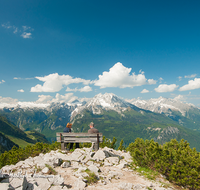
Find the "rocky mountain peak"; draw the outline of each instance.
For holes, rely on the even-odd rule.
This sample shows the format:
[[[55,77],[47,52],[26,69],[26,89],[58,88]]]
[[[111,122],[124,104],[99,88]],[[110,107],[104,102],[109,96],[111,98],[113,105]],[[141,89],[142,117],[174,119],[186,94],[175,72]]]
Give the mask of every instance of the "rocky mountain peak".
[[[102,110],[113,110],[119,113],[121,113],[121,112],[129,107],[133,108],[134,109],[138,110],[140,108],[137,108],[133,105],[127,102],[121,98],[112,93],[110,93],[100,94],[102,93],[98,94],[88,101],[85,105],[77,107],[72,113],[72,118],[70,119],[73,119],[76,115],[81,113],[82,111],[86,109],[90,111],[94,114],[98,114],[102,113]]]
[[[176,111],[180,112],[184,117],[185,115],[188,110],[194,109],[198,109],[198,108],[191,104],[188,104],[183,102],[178,99],[175,99],[165,98],[161,96],[160,97],[156,99],[142,100],[138,99],[131,102],[131,103],[140,108],[152,111],[152,112],[163,113],[169,112],[172,111]]]

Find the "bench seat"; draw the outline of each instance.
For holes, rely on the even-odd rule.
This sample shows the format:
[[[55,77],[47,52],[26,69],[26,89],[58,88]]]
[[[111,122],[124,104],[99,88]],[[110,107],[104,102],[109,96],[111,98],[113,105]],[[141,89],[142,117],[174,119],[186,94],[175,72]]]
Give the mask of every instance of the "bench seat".
[[[58,133],[60,132],[56,133],[57,142],[61,142],[61,150],[65,150],[65,145],[68,143],[84,143],[88,142],[90,143],[94,143],[95,150],[98,150],[99,148],[99,142],[102,142],[102,135],[103,137],[102,133],[91,133],[93,134],[87,133],[62,133],[64,132],[60,133]]]

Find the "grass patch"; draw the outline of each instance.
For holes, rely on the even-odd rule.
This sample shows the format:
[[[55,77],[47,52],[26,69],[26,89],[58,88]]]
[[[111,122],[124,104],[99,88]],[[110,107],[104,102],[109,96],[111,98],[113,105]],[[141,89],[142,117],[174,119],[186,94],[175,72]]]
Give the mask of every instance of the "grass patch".
[[[39,167],[35,166],[36,173],[38,173],[43,170]]]
[[[89,176],[84,178],[87,180],[87,184],[92,184],[97,183],[99,179],[98,178],[95,174],[96,173],[92,172],[88,169],[85,170],[85,171]]]
[[[47,174],[49,174],[56,175],[57,173],[52,167],[47,164],[44,165],[49,169],[49,170]]]
[[[135,172],[136,171],[145,177],[151,180],[155,180],[158,175],[159,177],[159,173],[156,171],[154,171],[148,168],[144,167],[138,167],[140,168],[135,168]]]
[[[19,138],[14,137],[9,135],[6,136],[12,141],[18,145],[20,146],[18,147],[24,148],[28,145],[34,145],[31,143],[29,143]]]

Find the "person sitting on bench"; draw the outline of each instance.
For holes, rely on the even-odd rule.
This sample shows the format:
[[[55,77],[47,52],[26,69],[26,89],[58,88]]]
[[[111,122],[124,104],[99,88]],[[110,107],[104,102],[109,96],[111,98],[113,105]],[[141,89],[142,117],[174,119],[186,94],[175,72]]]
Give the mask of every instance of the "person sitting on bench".
[[[99,133],[99,131],[95,128],[94,127],[94,123],[92,121],[90,124],[90,130],[89,128],[88,133],[91,133],[89,134],[94,133]]]
[[[92,134],[95,133],[99,133],[99,132],[95,127],[94,129],[94,124],[92,121],[89,126],[90,126],[90,130],[89,128],[88,133]],[[94,150],[95,148],[95,144],[96,143],[92,142],[91,149]]]
[[[63,132],[70,133],[71,133],[72,123],[67,123],[66,127]],[[73,143],[70,143],[70,145],[69,149],[73,149]],[[76,143],[76,148],[79,148],[79,143]]]

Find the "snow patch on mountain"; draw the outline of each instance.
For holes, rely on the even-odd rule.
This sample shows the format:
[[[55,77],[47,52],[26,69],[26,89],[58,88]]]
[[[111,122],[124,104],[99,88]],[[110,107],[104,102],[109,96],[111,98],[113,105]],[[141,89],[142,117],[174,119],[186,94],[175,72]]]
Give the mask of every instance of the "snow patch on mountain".
[[[19,108],[23,108],[21,109],[26,108],[43,108],[41,109],[47,108],[50,104],[39,103],[31,102],[19,102],[15,104],[4,103],[0,103],[0,109],[7,108],[16,108],[14,109]]]
[[[162,113],[166,113],[172,111],[176,111],[180,112],[183,116],[185,116],[187,111],[194,108],[198,108],[191,104],[183,103],[182,101],[175,99],[166,98],[162,97],[157,98],[159,99],[142,100],[138,99],[137,100],[133,100],[131,103],[140,108],[152,111],[153,112]]]
[[[139,111],[140,109],[122,99],[115,95],[115,94],[110,93],[100,94],[102,93],[98,94],[88,101],[85,105],[76,107],[76,108],[72,113],[72,120],[77,114],[81,114],[82,111],[87,109],[88,110],[92,112],[94,114],[101,114],[103,110],[113,110],[119,113],[123,112],[125,110],[129,107],[130,107]]]

